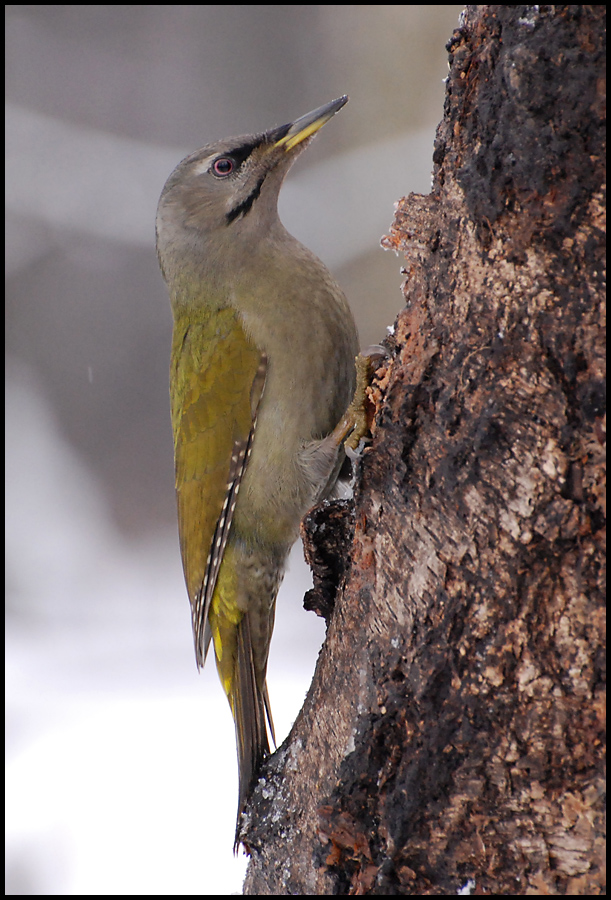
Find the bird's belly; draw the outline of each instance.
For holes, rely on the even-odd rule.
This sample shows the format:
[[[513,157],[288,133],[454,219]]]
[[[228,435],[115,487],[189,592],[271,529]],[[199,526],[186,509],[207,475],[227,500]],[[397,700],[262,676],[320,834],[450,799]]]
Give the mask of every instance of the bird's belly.
[[[302,443],[296,435],[295,423],[284,421],[284,427],[276,427],[262,416],[262,420],[258,426],[246,472],[240,489],[232,526],[242,539],[259,544],[290,546],[297,538],[301,519],[313,503],[313,492],[299,464],[298,453]]]

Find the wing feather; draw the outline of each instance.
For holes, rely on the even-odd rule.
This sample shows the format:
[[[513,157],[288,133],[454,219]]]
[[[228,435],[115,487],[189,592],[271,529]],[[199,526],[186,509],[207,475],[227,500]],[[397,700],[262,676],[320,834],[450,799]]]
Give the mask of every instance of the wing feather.
[[[224,309],[212,312],[203,310],[200,317],[193,321],[192,310],[188,321],[177,318],[175,322],[171,370],[172,411],[180,543],[186,582],[192,609],[192,619],[197,665],[203,666],[210,639],[207,617],[231,526],[240,487],[252,448],[258,411],[265,385],[267,358],[247,337],[234,310]]]

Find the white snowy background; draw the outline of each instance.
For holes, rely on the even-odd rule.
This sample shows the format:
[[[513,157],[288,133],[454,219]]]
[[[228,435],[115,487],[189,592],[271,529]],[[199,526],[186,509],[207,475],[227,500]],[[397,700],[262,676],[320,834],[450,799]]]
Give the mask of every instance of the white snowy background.
[[[320,255],[343,285],[355,311],[363,346],[380,340],[402,306],[400,260],[380,250],[379,241],[391,222],[394,202],[410,191],[429,191],[434,128],[442,116],[447,41],[456,25],[461,6],[6,6],[7,238],[6,550],[7,572],[6,681],[6,894],[226,894],[240,891],[247,860],[232,855],[237,785],[233,723],[213,665],[196,673],[176,531],[167,378],[171,324],[168,302],[154,254],[154,214],[161,186],[180,158],[208,141],[282,124],[344,93],[352,99],[296,164],[281,195],[281,215],[289,230]],[[310,580],[297,545],[280,596],[268,678],[278,738],[284,740],[306,695],[324,633],[324,623],[301,608]]]

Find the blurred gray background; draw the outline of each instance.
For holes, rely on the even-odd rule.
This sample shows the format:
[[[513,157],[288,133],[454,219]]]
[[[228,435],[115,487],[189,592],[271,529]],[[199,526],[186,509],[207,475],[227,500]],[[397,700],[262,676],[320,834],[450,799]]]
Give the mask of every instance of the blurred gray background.
[[[447,42],[457,24],[462,6],[8,6],[6,10],[7,198],[7,884],[7,894],[224,893],[240,890],[245,861],[230,854],[237,793],[233,725],[212,664],[197,678],[176,535],[168,382],[171,316],[154,249],[154,211],[164,181],[181,157],[210,141],[281,125],[347,92],[351,101],[325,128],[294,167],[281,195],[280,214],[288,229],[322,257],[342,285],[354,309],[363,347],[382,339],[402,305],[400,260],[379,248],[380,238],[391,223],[394,202],[410,191],[429,192],[434,130],[442,115]],[[325,628],[300,605],[309,580],[297,548],[279,600],[279,618],[270,661],[270,692],[280,741],[285,737],[306,693]]]

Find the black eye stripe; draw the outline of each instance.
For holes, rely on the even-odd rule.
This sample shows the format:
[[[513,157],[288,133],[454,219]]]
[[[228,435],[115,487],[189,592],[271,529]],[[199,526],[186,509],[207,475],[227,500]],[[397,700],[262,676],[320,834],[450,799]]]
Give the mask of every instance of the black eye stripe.
[[[230,174],[230,172],[219,172],[215,171],[215,167],[218,162],[225,159],[233,161],[234,166],[233,171],[239,169],[244,162],[249,158],[255,148],[259,146],[261,140],[257,140],[250,143],[241,145],[230,150],[220,155],[213,163],[211,168],[214,174],[220,176]]]

